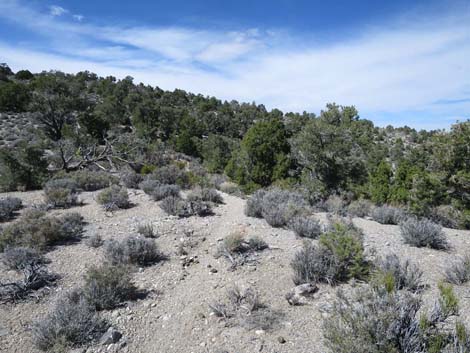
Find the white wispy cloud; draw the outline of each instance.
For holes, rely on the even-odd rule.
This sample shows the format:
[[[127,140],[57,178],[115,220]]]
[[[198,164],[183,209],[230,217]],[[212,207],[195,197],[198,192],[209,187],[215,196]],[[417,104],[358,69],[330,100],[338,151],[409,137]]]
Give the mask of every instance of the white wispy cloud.
[[[402,19],[388,26],[366,28],[346,40],[339,38],[329,43],[316,44],[309,36],[272,30],[248,29],[236,31],[210,30],[176,27],[150,27],[100,26],[61,17],[42,15],[40,10],[25,6],[17,0],[5,0],[0,6],[0,17],[41,34],[45,37],[44,43],[24,44],[0,42],[1,61],[7,61],[14,69],[27,68],[36,71],[47,69],[58,69],[71,72],[88,69],[101,75],[132,76],[138,81],[169,89],[180,88],[221,98],[258,102],[285,110],[318,111],[329,101],[356,105],[364,117],[375,119],[385,125],[394,116],[416,116],[416,126],[427,127],[448,126],[450,117],[469,118],[470,107],[470,14],[465,12],[418,20]],[[410,126],[414,122],[403,121]]]
[[[49,5],[49,11],[50,15],[55,16],[60,16],[64,14],[68,13],[68,10],[67,10],[60,6],[55,5],[51,5],[50,7]]]
[[[79,14],[75,14],[72,16],[76,21],[81,22],[84,18],[84,16]]]

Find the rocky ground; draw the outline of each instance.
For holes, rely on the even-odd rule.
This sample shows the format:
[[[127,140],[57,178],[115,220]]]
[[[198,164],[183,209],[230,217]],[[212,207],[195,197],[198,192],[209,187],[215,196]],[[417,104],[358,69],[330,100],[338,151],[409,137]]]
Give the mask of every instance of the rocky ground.
[[[154,266],[138,269],[134,275],[136,285],[149,292],[146,298],[129,303],[121,308],[103,314],[123,336],[116,344],[97,345],[76,352],[127,352],[131,353],[178,352],[325,352],[321,333],[322,321],[328,318],[328,309],[337,289],[324,285],[303,306],[291,306],[284,297],[294,286],[289,263],[302,243],[292,231],[272,228],[262,219],[250,218],[244,215],[245,199],[223,194],[225,204],[215,208],[215,216],[202,218],[194,217],[183,219],[168,216],[141,190],[129,192],[135,207],[110,214],[106,213],[96,204],[94,192],[80,194],[85,205],[71,209],[82,214],[87,223],[85,237],[98,233],[105,239],[122,237],[135,233],[139,224],[151,222],[159,232],[157,243],[169,259]],[[88,266],[103,262],[102,248],[90,248],[83,242],[60,246],[47,253],[50,260],[49,269],[61,275],[61,279],[49,294],[37,300],[0,305],[0,352],[37,352],[32,343],[30,328],[31,323],[42,318],[60,293],[79,285]],[[364,231],[366,248],[370,254],[395,252],[402,258],[409,258],[424,271],[424,280],[430,287],[424,294],[429,304],[435,299],[437,282],[442,279],[444,270],[454,258],[470,252],[470,231],[445,230],[453,248],[448,252],[409,247],[402,242],[398,226],[381,225],[373,221],[356,218],[353,222]],[[272,330],[247,329],[233,320],[228,323],[211,314],[209,305],[226,298],[226,290],[235,285],[245,288],[250,286],[258,291],[262,301],[278,314],[279,322]],[[260,252],[255,260],[233,269],[227,259],[214,257],[219,242],[233,231],[243,231],[249,236],[258,235],[269,244],[270,249]],[[470,306],[469,285],[454,287],[460,299],[462,319],[470,324]],[[21,198],[26,206],[42,202],[42,191],[7,194]],[[188,254],[183,256],[177,251],[181,242],[187,243]],[[13,274],[1,269],[0,280],[10,278]],[[325,220],[325,214],[317,214],[320,219]],[[52,214],[65,212],[52,210]]]

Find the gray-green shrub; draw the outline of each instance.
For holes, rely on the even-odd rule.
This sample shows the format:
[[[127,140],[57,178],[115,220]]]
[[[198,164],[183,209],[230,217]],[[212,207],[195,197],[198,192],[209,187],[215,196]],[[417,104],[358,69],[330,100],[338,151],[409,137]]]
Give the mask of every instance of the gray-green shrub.
[[[297,216],[289,221],[288,225],[289,229],[293,230],[297,236],[302,237],[314,239],[318,237],[322,232],[322,228],[320,222],[312,217],[306,216]]]
[[[383,224],[387,224],[396,225],[400,223],[404,219],[405,215],[404,211],[398,208],[386,205],[373,208],[371,215],[372,219],[377,222]]]
[[[345,282],[352,278],[362,279],[367,277],[370,267],[364,256],[364,249],[362,239],[362,234],[355,229],[349,228],[345,225],[337,222],[330,231],[320,236],[318,246],[309,241],[304,242],[303,248],[296,253],[291,263],[294,274],[293,280],[295,284],[323,282],[333,284]]]
[[[113,185],[107,188],[100,192],[97,196],[97,201],[105,210],[110,211],[129,208],[131,205],[129,198],[127,189],[124,187],[120,187],[116,185]]]
[[[85,299],[95,310],[105,310],[114,309],[126,301],[134,299],[138,295],[138,290],[132,281],[129,269],[124,266],[116,266],[106,263],[100,266],[93,266],[88,269],[84,279],[85,281],[82,291]]]
[[[63,179],[53,179],[47,182],[44,187],[45,203],[49,206],[55,208],[69,208],[78,204],[78,195],[79,191],[77,183],[71,179],[65,178]]]
[[[10,220],[15,216],[16,211],[20,210],[22,207],[22,200],[18,198],[14,197],[6,197],[0,199],[0,222],[2,222]]]
[[[81,216],[76,213],[66,214],[59,217],[46,216],[44,212],[32,209],[25,211],[21,217],[16,222],[6,226],[0,234],[0,251],[4,250],[8,247],[28,247],[41,250],[44,250],[47,246],[76,239],[82,235],[84,222]]]
[[[136,265],[145,266],[153,264],[164,259],[163,255],[159,250],[154,240],[135,236],[128,236],[120,241],[110,240],[105,243],[105,256],[112,264],[127,265]]]
[[[180,187],[176,185],[171,185],[163,184],[154,188],[154,189],[151,193],[152,198],[156,201],[159,201],[167,197],[171,196],[176,197],[180,196]]]
[[[35,323],[32,330],[33,336],[33,340],[37,348],[43,351],[66,351],[70,348],[86,345],[98,340],[102,334],[106,331],[108,324],[103,320],[98,317],[94,309],[81,294],[73,293],[68,293],[58,300],[54,308],[43,318]]]
[[[444,250],[449,248],[449,244],[441,226],[427,219],[423,219],[419,220],[413,217],[411,217],[400,224],[400,228],[402,237],[407,244],[417,247],[427,247],[440,250]]]

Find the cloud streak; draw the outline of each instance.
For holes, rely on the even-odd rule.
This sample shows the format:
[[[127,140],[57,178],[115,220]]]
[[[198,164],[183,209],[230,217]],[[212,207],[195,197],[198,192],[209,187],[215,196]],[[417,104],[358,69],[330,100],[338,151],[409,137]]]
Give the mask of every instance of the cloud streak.
[[[132,76],[138,81],[168,89],[180,88],[221,98],[257,102],[288,111],[319,111],[328,101],[356,105],[364,117],[386,124],[391,118],[416,116],[415,127],[446,127],[454,117],[468,118],[470,110],[470,13],[448,14],[439,20],[432,18],[424,19],[419,22],[402,20],[386,28],[365,28],[355,36],[346,40],[339,39],[319,45],[306,35],[269,30],[251,29],[232,31],[171,27],[134,27],[85,24],[81,19],[47,14],[13,0],[6,0],[0,7],[0,18],[40,34],[44,38],[42,43],[20,45],[0,40],[1,59],[16,69],[27,68],[34,70],[57,69],[72,72],[88,69],[101,75]],[[408,119],[402,123],[413,125]]]

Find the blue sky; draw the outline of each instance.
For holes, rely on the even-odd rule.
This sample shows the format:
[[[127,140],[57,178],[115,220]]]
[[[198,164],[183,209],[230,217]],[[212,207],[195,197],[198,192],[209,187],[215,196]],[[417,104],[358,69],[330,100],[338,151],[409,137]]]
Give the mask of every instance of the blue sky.
[[[447,128],[456,121],[470,119],[470,0],[429,1],[295,1],[281,0],[197,1],[183,0],[161,1],[89,1],[83,0],[47,1],[0,0],[0,62],[6,62],[15,70],[26,68],[34,72],[51,69],[74,72],[88,69],[101,75],[132,76],[135,80],[167,89],[179,88],[228,100],[253,101],[286,111],[309,111],[317,113],[329,102],[356,106],[362,117],[373,120],[377,125],[406,125],[425,129]]]

